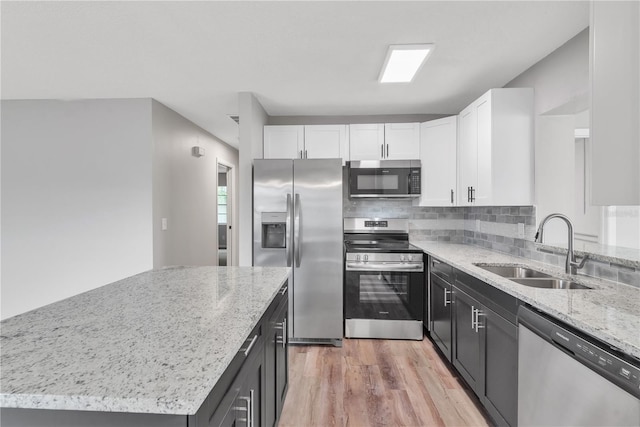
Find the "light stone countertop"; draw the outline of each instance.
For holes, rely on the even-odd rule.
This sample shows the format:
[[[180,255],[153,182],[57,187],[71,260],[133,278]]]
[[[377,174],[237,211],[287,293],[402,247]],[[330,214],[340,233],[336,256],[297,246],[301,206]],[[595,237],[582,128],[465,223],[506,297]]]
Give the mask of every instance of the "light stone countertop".
[[[290,268],[246,267],[173,267],[142,273],[0,322],[1,338],[0,407],[146,413],[182,415],[195,414],[262,316],[289,275]]]
[[[588,242],[575,241],[574,244],[574,254],[580,257],[587,255],[592,259],[611,263],[637,269],[640,268],[640,249],[635,249],[615,246],[611,246]],[[563,253],[567,253],[567,244],[547,243],[536,243],[537,247],[553,252]]]
[[[594,288],[589,290],[577,289],[544,289],[528,287],[494,274],[474,265],[474,263],[501,264],[518,264],[531,267],[558,277],[567,277],[564,270],[538,262],[508,255],[471,245],[416,241],[410,242],[433,256],[464,272],[476,277],[562,321],[619,349],[623,352],[640,359],[640,288],[581,275],[573,276],[572,280]]]

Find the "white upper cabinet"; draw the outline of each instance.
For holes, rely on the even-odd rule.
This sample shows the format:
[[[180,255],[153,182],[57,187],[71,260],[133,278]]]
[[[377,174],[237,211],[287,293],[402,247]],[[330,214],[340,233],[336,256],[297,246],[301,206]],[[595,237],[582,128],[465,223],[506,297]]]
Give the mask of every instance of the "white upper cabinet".
[[[624,2],[615,2],[593,1],[591,5],[590,48],[591,109],[592,187],[592,204],[597,205],[640,205],[640,3],[636,1]]]
[[[384,125],[385,129],[385,149],[384,158],[390,160],[397,160],[420,159],[420,123],[389,123]]]
[[[263,144],[264,154],[264,159],[285,159],[302,158],[304,147],[304,126],[264,126]]]
[[[421,172],[421,189],[420,206],[455,206],[457,195],[456,179],[457,161],[457,130],[458,116],[452,116],[420,124],[420,156],[422,168]]]
[[[310,159],[314,158],[318,159],[323,158],[341,158],[345,161],[349,159],[349,149],[347,125],[308,125],[304,127],[304,157]]]
[[[350,136],[350,160],[411,160],[420,158],[420,123],[393,123],[391,124],[354,124],[349,126]]]
[[[328,125],[290,126],[285,125],[281,126],[264,126],[264,159],[286,159],[305,158],[309,159],[332,158],[341,158],[347,161],[349,150],[347,125]]]
[[[383,158],[384,154],[384,124],[349,124],[350,156],[350,160],[379,160]]]
[[[460,206],[466,206],[471,205],[471,189],[473,186],[477,187],[478,149],[477,138],[477,117],[476,106],[473,104],[463,110],[459,115],[458,148],[458,190],[457,201]]]
[[[458,202],[459,206],[476,205],[532,205],[534,200],[533,155],[533,88],[501,88],[488,91],[460,113],[458,127]]]

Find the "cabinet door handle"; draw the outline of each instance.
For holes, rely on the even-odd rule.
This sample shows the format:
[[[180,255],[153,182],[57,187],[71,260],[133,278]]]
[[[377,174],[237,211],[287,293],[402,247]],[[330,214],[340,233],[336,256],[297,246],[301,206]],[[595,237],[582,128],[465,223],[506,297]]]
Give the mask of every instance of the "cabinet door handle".
[[[474,202],[475,200],[475,190],[472,186],[471,189],[471,200],[469,201]]]
[[[303,152],[304,151],[300,150],[300,155],[299,153],[301,160],[303,157]]]
[[[306,149],[304,151],[304,158],[307,159],[308,157],[308,153]]]
[[[250,389],[249,404],[249,413],[247,427],[253,427],[254,425],[254,389]]]
[[[475,312],[475,332],[478,333],[478,330],[484,328],[484,326],[480,324],[480,322],[479,317],[485,315],[478,309],[476,309]]]
[[[438,264],[440,264],[442,263],[438,260],[434,258],[432,260],[432,265],[434,266]]]
[[[470,196],[471,191],[471,187],[467,187],[467,202],[471,203],[471,194]]]
[[[246,418],[239,418],[239,421],[245,421],[247,426],[249,426],[251,414],[251,397],[239,397],[240,400],[244,401],[245,405],[244,407],[239,406],[237,407],[232,408],[239,411],[247,412],[246,413]]]
[[[282,330],[282,336],[280,341],[278,341],[276,336],[276,342],[277,344],[281,344],[283,348],[285,348],[287,344],[287,318],[285,317],[282,322],[276,323],[275,329],[280,330]]]
[[[454,191],[455,190],[451,189],[451,204],[455,203],[454,202]]]
[[[381,144],[381,158],[384,158],[384,144]]]
[[[386,158],[390,157],[389,156],[389,144],[386,144]]]
[[[474,330],[475,330],[475,308],[476,307],[472,306],[471,315],[471,329]]]
[[[279,295],[284,295],[287,291],[288,290],[288,286],[284,286],[286,287],[283,287],[279,293],[281,294]]]
[[[447,295],[452,293],[451,292],[450,290],[444,289],[444,305],[445,307],[451,304],[451,300],[447,300]]]
[[[286,348],[287,342],[288,341],[287,338],[288,334],[287,329],[287,320],[286,316],[283,320],[282,340],[282,347],[285,348]]]
[[[258,338],[258,334],[256,334],[252,339],[249,345],[244,352],[244,355],[247,356],[254,345]]]

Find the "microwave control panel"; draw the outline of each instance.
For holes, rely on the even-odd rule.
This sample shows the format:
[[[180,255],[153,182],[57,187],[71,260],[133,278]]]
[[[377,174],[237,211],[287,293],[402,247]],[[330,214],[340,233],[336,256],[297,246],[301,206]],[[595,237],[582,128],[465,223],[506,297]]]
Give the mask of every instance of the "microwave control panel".
[[[421,178],[420,169],[411,169],[410,180],[410,189],[409,193],[412,194],[420,194],[421,192]]]

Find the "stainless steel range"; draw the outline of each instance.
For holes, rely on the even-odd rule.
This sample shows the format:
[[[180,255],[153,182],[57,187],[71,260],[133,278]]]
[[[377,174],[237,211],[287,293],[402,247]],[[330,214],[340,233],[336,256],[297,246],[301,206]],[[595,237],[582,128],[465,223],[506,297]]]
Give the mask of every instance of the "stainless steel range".
[[[422,318],[423,314],[424,274],[423,251],[408,242],[408,219],[346,218],[344,222],[345,258],[345,338],[374,338],[423,340]]]

